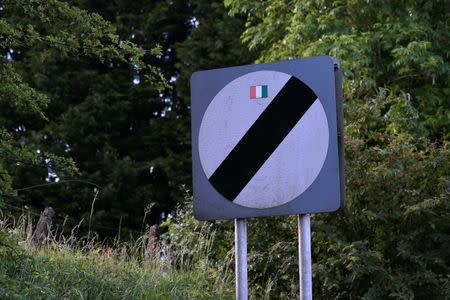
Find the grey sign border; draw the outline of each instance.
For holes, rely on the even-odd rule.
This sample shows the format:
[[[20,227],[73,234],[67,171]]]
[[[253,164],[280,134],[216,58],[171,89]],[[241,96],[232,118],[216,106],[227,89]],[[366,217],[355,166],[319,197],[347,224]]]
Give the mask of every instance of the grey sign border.
[[[329,212],[334,211],[344,206],[345,198],[345,167],[343,141],[343,123],[342,104],[343,100],[341,67],[337,58],[327,56],[308,58],[233,67],[195,72],[191,77],[192,153],[194,212],[195,218],[201,220],[209,220],[243,218]],[[272,70],[286,73],[295,76],[311,87],[320,100],[327,116],[330,134],[328,152],[322,168],[316,179],[306,191],[291,201],[277,207],[260,209],[244,207],[229,201],[216,191],[209,182],[200,162],[198,142],[201,121],[209,104],[215,96],[226,84],[247,73],[263,70]]]

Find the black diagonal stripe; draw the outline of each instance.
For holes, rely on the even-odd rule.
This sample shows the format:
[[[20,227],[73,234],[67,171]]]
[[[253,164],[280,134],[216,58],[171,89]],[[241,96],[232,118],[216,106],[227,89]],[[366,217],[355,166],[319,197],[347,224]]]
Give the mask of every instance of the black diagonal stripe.
[[[209,180],[219,193],[229,200],[233,201],[292,129],[302,117],[317,98],[313,91],[301,81],[295,77],[291,77],[285,85],[259,117],[212,175]]]

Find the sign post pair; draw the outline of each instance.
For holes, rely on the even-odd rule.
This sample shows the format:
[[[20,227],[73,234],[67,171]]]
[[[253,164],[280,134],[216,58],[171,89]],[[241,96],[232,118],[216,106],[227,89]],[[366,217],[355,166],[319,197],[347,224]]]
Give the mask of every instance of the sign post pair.
[[[238,299],[248,299],[247,281],[246,218],[297,214],[299,218],[300,291],[302,299],[311,299],[311,256],[309,214],[335,211],[344,205],[345,189],[343,146],[343,132],[341,70],[338,59],[331,57],[310,58],[195,72],[191,78],[192,146],[194,206],[194,216],[200,220],[235,219],[236,283],[236,294]]]

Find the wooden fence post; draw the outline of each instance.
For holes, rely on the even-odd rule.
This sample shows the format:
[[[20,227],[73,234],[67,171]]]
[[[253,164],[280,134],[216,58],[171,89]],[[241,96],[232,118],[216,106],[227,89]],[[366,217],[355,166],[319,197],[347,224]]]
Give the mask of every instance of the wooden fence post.
[[[158,239],[158,225],[152,225],[149,229],[147,237],[146,257],[146,261],[150,264],[154,262],[158,251],[157,243]]]
[[[52,223],[52,219],[55,213],[54,209],[52,207],[48,207],[44,209],[44,210],[41,214],[38,222],[32,236],[32,245],[37,248],[39,248],[46,237],[50,229],[50,227]]]

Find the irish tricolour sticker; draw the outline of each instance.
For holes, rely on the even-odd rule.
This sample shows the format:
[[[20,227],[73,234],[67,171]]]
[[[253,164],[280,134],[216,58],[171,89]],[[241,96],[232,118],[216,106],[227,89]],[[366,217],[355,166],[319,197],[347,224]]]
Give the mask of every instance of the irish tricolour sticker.
[[[199,134],[199,154],[202,168],[212,186],[226,199],[241,206],[260,209],[276,207],[289,202],[305,192],[318,176],[326,159],[329,142],[329,132],[326,114],[320,100],[311,88],[297,78],[288,74],[276,71],[257,71],[242,76],[232,81],[219,91],[207,108],[201,122]]]
[[[259,86],[251,86],[250,89],[250,98],[253,99],[265,98],[268,97],[268,86],[266,85],[261,85]]]

